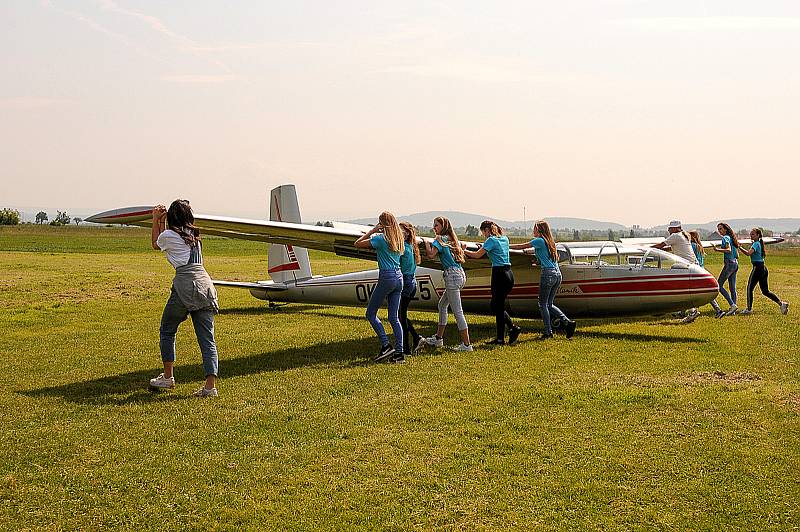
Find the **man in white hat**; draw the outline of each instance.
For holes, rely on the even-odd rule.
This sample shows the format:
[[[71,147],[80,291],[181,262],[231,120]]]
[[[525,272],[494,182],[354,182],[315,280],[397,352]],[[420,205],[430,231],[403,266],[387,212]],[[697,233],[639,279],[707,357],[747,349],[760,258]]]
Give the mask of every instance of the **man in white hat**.
[[[672,220],[668,227],[669,234],[664,241],[652,247],[662,249],[670,247],[673,254],[678,256],[693,264],[697,264],[697,260],[691,246],[690,239],[687,233],[682,230],[681,222],[677,220]]]
[[[662,249],[670,247],[673,254],[678,256],[693,264],[697,264],[697,259],[691,246],[691,242],[687,233],[682,230],[681,222],[677,220],[673,220],[669,224],[668,228],[669,234],[664,241],[652,247]],[[699,311],[695,308],[691,308],[681,322],[686,323],[692,323],[699,315]]]

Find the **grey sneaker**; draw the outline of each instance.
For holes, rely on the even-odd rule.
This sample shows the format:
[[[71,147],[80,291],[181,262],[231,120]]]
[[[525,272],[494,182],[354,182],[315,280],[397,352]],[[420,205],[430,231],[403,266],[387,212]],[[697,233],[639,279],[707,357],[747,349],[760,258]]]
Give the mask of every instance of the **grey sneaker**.
[[[783,300],[780,304],[780,310],[783,315],[787,315],[789,308],[789,302]]]
[[[474,349],[472,345],[465,345],[463,342],[456,347],[452,349],[455,351],[466,351],[470,352],[475,350]]]
[[[692,323],[694,321],[698,318],[700,314],[697,309],[691,309],[687,314],[681,321],[681,323],[686,324]]]
[[[727,316],[731,316],[736,314],[738,309],[737,305],[735,304],[730,307],[730,309],[724,314]]]
[[[157,378],[150,379],[149,383],[151,387],[161,389],[171,389],[175,388],[175,382],[174,377],[165,378],[163,372],[156,377]]]
[[[193,396],[198,397],[204,398],[209,397],[218,397],[218,392],[216,388],[208,389],[202,387],[193,393]]]
[[[738,312],[739,315],[749,315],[753,314],[753,311],[750,309],[745,309],[743,310]]]
[[[429,346],[438,347],[442,347],[443,345],[443,339],[438,337],[434,335],[434,336],[424,338],[424,343]]]

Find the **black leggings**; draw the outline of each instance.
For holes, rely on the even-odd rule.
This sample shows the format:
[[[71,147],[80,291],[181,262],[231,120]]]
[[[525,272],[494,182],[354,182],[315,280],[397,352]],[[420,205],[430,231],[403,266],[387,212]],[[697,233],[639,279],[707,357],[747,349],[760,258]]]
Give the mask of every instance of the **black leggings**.
[[[513,322],[505,309],[507,297],[511,291],[514,285],[514,277],[510,266],[494,266],[492,269],[491,286],[491,311],[496,316],[497,340],[504,340],[505,334],[505,326],[508,325],[509,329],[514,326]]]
[[[774,293],[770,292],[768,285],[768,270],[763,262],[755,262],[749,278],[747,289],[747,308],[752,311],[753,297],[754,291],[756,284],[758,284],[763,295],[780,305],[781,301]]]
[[[413,299],[413,293],[411,297],[401,296],[398,317],[403,330],[403,338],[404,354],[411,354],[414,342],[410,342],[412,337],[415,341],[419,336],[412,323],[407,316],[410,303]]]

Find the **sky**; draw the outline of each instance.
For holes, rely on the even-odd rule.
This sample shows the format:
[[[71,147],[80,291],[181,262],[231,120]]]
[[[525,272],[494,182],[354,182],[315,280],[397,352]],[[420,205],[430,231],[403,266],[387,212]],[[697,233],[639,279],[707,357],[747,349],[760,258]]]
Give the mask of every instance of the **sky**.
[[[738,0],[430,1],[289,1],[2,0],[0,14],[0,205],[31,210],[65,208],[87,212],[189,199],[197,213],[266,217],[270,187],[295,183],[304,220],[353,219],[389,210],[399,215],[436,210],[456,210],[515,220],[554,216],[582,217],[647,227],[678,219],[694,222],[746,217],[800,217],[800,1]]]

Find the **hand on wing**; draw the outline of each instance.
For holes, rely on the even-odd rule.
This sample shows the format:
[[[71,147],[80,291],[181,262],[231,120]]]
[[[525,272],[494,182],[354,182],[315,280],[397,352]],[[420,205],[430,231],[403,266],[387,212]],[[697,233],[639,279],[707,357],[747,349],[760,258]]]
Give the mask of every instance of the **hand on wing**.
[[[153,219],[157,221],[161,221],[167,214],[167,210],[165,206],[160,204],[153,207],[152,215]]]

